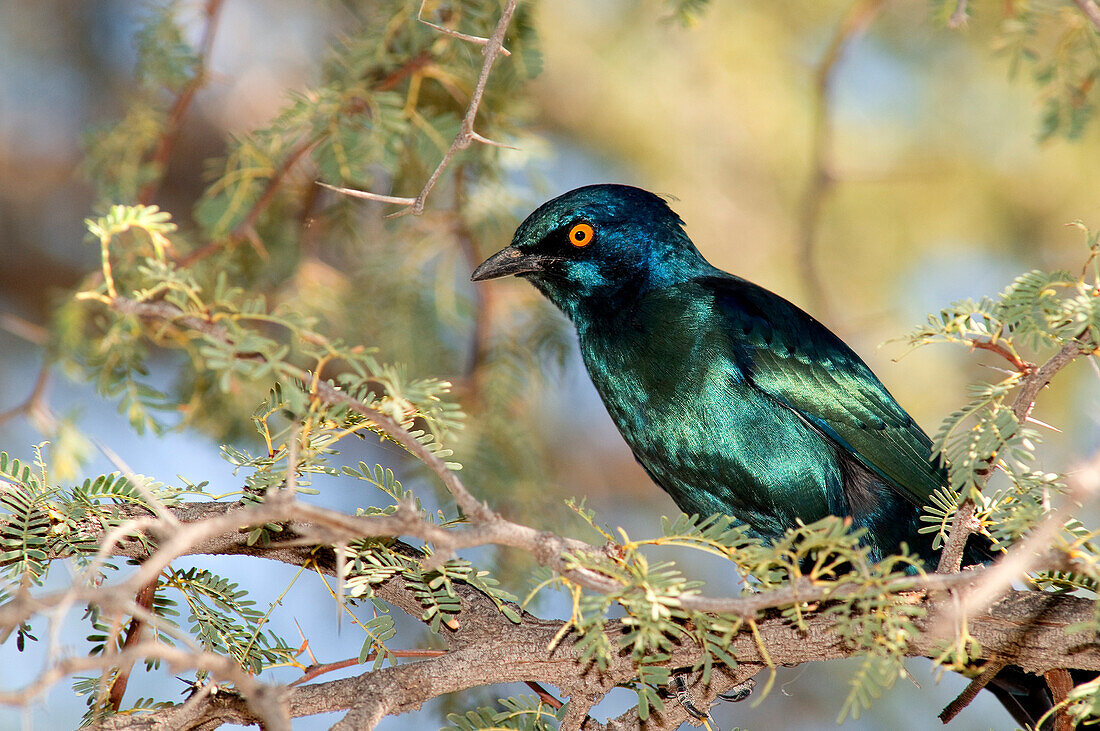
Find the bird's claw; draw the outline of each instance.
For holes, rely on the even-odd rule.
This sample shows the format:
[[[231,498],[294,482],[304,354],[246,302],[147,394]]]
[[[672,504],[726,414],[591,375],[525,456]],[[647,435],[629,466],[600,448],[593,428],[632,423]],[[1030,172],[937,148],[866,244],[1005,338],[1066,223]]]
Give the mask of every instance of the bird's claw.
[[[740,702],[746,700],[754,689],[756,684],[755,680],[750,677],[741,683],[735,686],[728,691],[716,695],[719,699],[730,702]]]
[[[688,687],[686,681],[686,676],[682,674],[673,675],[671,686],[671,690],[677,701],[685,711],[699,721],[705,721],[710,720],[710,716],[708,712],[699,708],[694,704],[694,700]]]

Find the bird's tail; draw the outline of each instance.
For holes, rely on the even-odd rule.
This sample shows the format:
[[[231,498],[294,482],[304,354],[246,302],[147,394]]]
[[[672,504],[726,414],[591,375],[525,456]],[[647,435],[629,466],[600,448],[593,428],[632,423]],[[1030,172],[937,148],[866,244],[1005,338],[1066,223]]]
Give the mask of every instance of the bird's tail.
[[[1054,706],[1052,694],[1044,678],[1027,672],[1016,666],[1007,666],[999,672],[986,687],[994,694],[1022,728],[1045,731],[1054,728],[1054,714],[1047,715]],[[1089,671],[1069,670],[1074,686],[1096,678],[1096,673]]]
[[[1047,715],[1054,706],[1053,697],[1045,678],[1027,672],[1016,666],[1009,665],[999,671],[986,687],[1000,702],[1022,728],[1045,731],[1053,728],[1053,714]],[[971,537],[967,543],[964,564],[988,564],[994,561],[998,555],[987,538],[978,534]],[[1097,673],[1088,671],[1070,670],[1070,675],[1075,686],[1095,678]]]

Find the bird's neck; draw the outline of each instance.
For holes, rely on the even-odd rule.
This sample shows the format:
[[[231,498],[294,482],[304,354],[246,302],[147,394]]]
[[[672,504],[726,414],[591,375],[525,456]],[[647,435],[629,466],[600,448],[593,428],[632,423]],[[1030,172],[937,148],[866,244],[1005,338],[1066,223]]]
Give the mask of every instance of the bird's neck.
[[[669,369],[683,354],[691,351],[699,334],[700,324],[707,322],[713,302],[692,280],[670,284],[626,289],[606,300],[588,298],[576,305],[577,311],[573,318],[586,361],[604,359],[626,363],[659,362],[663,370]]]
[[[613,328],[635,317],[634,312],[675,295],[697,277],[717,272],[698,252],[692,249],[682,252],[670,252],[665,256],[644,266],[638,266],[630,261],[622,262],[610,272],[602,268],[596,268],[586,277],[575,277],[568,281],[531,279],[532,283],[574,323],[582,337],[585,330],[592,326],[602,329],[609,325]]]

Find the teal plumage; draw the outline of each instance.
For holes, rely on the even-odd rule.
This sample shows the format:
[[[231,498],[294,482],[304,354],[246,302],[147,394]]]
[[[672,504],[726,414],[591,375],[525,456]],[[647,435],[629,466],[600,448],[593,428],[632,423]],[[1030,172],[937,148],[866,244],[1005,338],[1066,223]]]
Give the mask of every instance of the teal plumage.
[[[482,265],[474,279],[517,272],[533,283],[574,322],[584,363],[612,418],[642,465],[685,513],[732,513],[765,538],[776,538],[788,528],[829,515],[848,517],[868,531],[866,540],[876,558],[897,551],[901,540],[928,556],[929,542],[916,534],[917,512],[944,478],[941,469],[930,461],[930,441],[860,358],[849,347],[809,315],[776,294],[710,266],[687,237],[681,221],[658,196],[636,188],[604,185],[578,189],[540,207],[518,228],[511,246]],[[580,223],[592,226],[592,241],[581,248],[568,241],[569,228]]]
[[[733,514],[764,539],[774,539],[797,524],[837,514],[866,529],[863,540],[875,559],[897,552],[904,541],[932,569],[936,559],[927,536],[918,534],[919,510],[947,477],[931,456],[931,441],[863,361],[844,342],[808,314],[776,294],[708,264],[685,233],[682,221],[660,197],[641,189],[618,185],[597,185],[577,189],[543,204],[519,226],[510,245],[482,263],[471,276],[476,281],[513,274],[526,278],[567,315],[575,326],[584,363],[615,424],[644,468],[686,514]],[[988,686],[1020,724],[1033,724],[1053,705],[1044,681],[1009,665]],[[972,561],[989,557],[973,540],[967,558]]]

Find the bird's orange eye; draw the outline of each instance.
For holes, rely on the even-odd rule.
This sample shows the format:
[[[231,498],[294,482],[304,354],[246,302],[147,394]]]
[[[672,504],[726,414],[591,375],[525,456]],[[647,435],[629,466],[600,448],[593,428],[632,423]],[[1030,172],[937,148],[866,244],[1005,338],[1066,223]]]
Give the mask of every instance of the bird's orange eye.
[[[572,227],[569,231],[568,237],[571,244],[579,248],[586,246],[591,242],[594,236],[594,231],[591,225],[584,223],[578,223]]]

